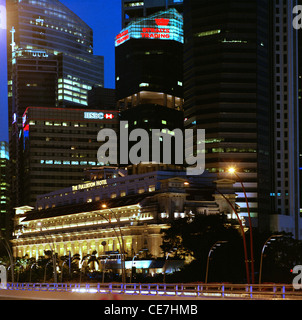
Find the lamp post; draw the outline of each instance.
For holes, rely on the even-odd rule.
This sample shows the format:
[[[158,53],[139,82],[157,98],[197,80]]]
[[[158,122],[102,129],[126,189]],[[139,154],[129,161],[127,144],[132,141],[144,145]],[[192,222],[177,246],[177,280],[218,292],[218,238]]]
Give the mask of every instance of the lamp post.
[[[103,264],[102,281],[103,284],[104,282],[105,270],[107,261],[108,259],[108,257],[106,257],[105,262]]]
[[[249,227],[250,235],[250,245],[251,263],[251,270],[252,284],[256,283],[255,282],[254,263],[253,242],[252,225],[250,211],[248,200],[245,188],[242,180],[238,174],[237,173],[235,168],[233,167],[232,167],[228,169],[228,170],[230,174],[234,174],[239,181],[241,185],[242,189],[244,193],[246,203],[248,214]]]
[[[236,216],[242,233],[243,246],[244,250],[244,256],[246,273],[247,283],[250,284],[249,270],[248,263],[247,249],[246,242],[245,234],[241,219],[236,209],[232,203],[230,201],[221,191],[216,188],[215,187],[215,191],[217,191],[224,199],[229,205],[232,209]],[[186,185],[188,185],[187,183]]]
[[[54,279],[54,283],[57,283],[57,276],[56,261],[55,248],[54,244],[52,245],[49,243],[48,243],[51,249],[52,255],[53,269]],[[37,225],[40,227],[40,230],[42,234],[42,223],[40,222],[39,221]],[[44,235],[43,235],[46,240],[47,240],[46,236]]]
[[[167,262],[168,259],[170,254],[178,250],[177,249],[175,246],[173,249],[168,252],[166,256],[164,265],[163,270],[164,268],[163,279],[163,283],[165,283],[166,276]]]
[[[263,258],[265,249],[270,243],[270,241],[275,241],[277,237],[278,238],[283,236],[281,235],[273,235],[269,237],[265,242],[262,249],[261,254],[260,264],[259,275],[259,284],[261,284],[262,276],[262,272]]]
[[[242,222],[236,209],[234,206],[226,196],[221,192],[217,189],[215,189],[228,203],[232,209],[236,216],[242,233],[243,242],[245,261],[246,275],[247,279],[247,283],[250,284],[249,270],[248,263],[247,249],[246,242],[245,234]]]
[[[217,241],[210,249],[208,254],[207,261],[206,272],[205,281],[206,285],[208,281],[208,275],[209,267],[210,257],[212,253],[216,248],[221,246],[223,244],[228,242],[226,241]]]
[[[120,226],[118,226],[120,233],[120,238],[118,235],[114,227],[112,226],[119,244],[120,249],[121,247],[121,252],[122,270],[122,282],[125,283],[126,283],[125,266],[124,247],[124,241],[122,232]],[[105,204],[103,203],[101,207],[103,208],[101,209],[107,209],[113,214],[116,219],[117,223],[118,221],[118,219],[115,212]],[[104,215],[98,212],[95,212],[96,214],[101,216],[103,218],[110,224],[112,224],[111,217],[108,218]],[[120,239],[121,237],[121,241]]]
[[[132,283],[133,273],[133,268],[134,260],[138,255],[139,257],[140,252],[136,254],[135,254],[132,259],[131,272],[130,283]]]

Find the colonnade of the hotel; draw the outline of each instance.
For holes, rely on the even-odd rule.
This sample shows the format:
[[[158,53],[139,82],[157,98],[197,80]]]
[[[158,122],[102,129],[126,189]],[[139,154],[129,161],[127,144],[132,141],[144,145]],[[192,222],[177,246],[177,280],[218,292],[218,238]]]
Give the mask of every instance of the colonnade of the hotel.
[[[27,241],[18,241],[13,247],[13,251],[14,257],[23,257],[27,255],[28,258],[34,258],[38,260],[40,256],[45,256],[45,251],[51,250],[57,253],[59,257],[63,256],[79,254],[82,259],[85,255],[90,254],[94,251],[96,251],[98,256],[105,255],[107,251],[117,251],[121,252],[120,245],[121,239],[117,239],[115,236],[110,238],[88,239],[84,240],[64,241],[54,239],[51,241],[46,241],[46,239],[40,242],[36,241],[34,243],[30,243]],[[144,235],[130,236],[123,237],[125,251],[130,258],[136,253],[147,245],[149,252],[154,256],[160,256],[161,252],[160,248],[161,242],[161,235],[150,235],[146,238]]]

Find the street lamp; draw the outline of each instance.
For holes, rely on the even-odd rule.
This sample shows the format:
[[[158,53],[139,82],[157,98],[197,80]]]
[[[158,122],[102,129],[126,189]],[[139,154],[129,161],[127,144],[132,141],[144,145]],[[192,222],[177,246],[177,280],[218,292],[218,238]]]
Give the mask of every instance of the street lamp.
[[[245,234],[244,228],[241,220],[236,208],[234,206],[231,202],[221,191],[216,188],[215,187],[215,191],[217,191],[224,199],[229,205],[232,209],[236,216],[242,233],[243,246],[244,250],[244,256],[246,273],[247,283],[250,284],[249,270],[248,263],[247,250]]]
[[[121,253],[122,269],[122,282],[125,283],[126,283],[125,265],[124,246],[124,241],[122,232],[120,226],[118,225],[119,230],[120,234],[120,238],[118,235],[114,227],[112,226],[113,229],[115,233],[117,239],[119,243],[119,245],[121,249]],[[119,220],[117,217],[115,212],[104,203],[101,205],[102,209],[107,209],[113,214],[116,219],[117,223]],[[94,212],[104,218],[108,223],[112,224],[111,220],[111,216],[109,214],[109,218],[98,212]],[[120,239],[121,237],[121,241]]]
[[[134,255],[132,259],[131,272],[130,283],[132,283],[133,273],[133,268],[134,260],[138,255],[139,257],[139,255],[141,251],[140,251]]]
[[[230,167],[228,170],[228,171],[230,174],[234,174],[239,181],[241,185],[242,189],[244,193],[246,204],[248,212],[248,217],[250,229],[250,243],[251,261],[251,269],[252,283],[256,282],[255,281],[254,276],[254,263],[253,244],[252,226],[251,219],[250,210],[247,196],[245,188],[242,180],[238,174],[237,173],[235,168],[234,167]]]
[[[103,264],[103,268],[102,272],[103,270],[102,275],[102,283],[104,283],[105,270],[107,261],[108,260],[108,256],[107,256],[104,263]]]
[[[55,249],[55,245],[53,244],[48,243],[51,249],[52,255],[53,269],[54,279],[54,283],[57,283],[57,277],[56,260]],[[41,227],[40,228],[41,233],[42,235],[42,224],[43,223],[39,222],[38,221],[37,226]],[[48,242],[46,237],[47,236],[43,235],[47,242]]]
[[[163,283],[165,283],[166,276],[167,262],[168,259],[170,254],[178,250],[177,249],[175,246],[173,249],[168,252],[166,256],[164,265],[163,270],[164,268],[163,279]]]
[[[242,233],[243,244],[244,250],[245,264],[247,281],[248,285],[250,283],[249,270],[248,263],[247,250],[245,234],[244,228],[242,222],[238,213],[235,207],[225,195],[217,189],[215,189],[227,202],[229,204],[236,216]]]
[[[226,241],[217,241],[210,249],[208,254],[207,261],[206,271],[205,282],[206,284],[208,281],[208,277],[209,265],[210,257],[212,253],[216,248],[221,246],[223,244],[228,242]]]
[[[270,241],[275,241],[277,237],[278,238],[283,237],[283,235],[273,235],[269,237],[265,242],[262,249],[260,262],[259,279],[259,284],[261,284],[262,275],[262,271],[263,259],[265,248],[272,242]]]

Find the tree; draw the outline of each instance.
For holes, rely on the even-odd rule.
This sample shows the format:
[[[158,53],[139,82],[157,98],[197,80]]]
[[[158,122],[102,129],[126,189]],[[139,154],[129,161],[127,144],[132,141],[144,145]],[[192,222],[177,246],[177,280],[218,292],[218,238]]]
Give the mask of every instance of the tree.
[[[98,260],[96,256],[97,252],[95,249],[93,252],[92,250],[92,254],[89,257],[87,264],[88,266],[91,265],[92,265],[92,269],[94,272],[95,268],[95,262],[98,266],[99,264]]]
[[[291,270],[294,266],[302,264],[302,242],[298,240],[294,239],[291,233],[283,233],[282,236],[271,242],[267,247],[264,252],[262,272],[262,282],[287,283],[292,283],[293,277],[295,277],[291,274]]]
[[[164,253],[175,251],[175,256],[181,258],[186,258],[193,261],[187,265],[183,269],[177,276],[180,281],[204,281],[208,254],[211,247],[218,241],[228,241],[211,254],[209,281],[229,281],[240,282],[245,281],[244,277],[245,273],[242,236],[238,230],[238,225],[233,221],[227,220],[224,215],[197,215],[194,219],[185,218],[172,221],[171,228],[162,231],[163,235],[163,243],[161,247]]]

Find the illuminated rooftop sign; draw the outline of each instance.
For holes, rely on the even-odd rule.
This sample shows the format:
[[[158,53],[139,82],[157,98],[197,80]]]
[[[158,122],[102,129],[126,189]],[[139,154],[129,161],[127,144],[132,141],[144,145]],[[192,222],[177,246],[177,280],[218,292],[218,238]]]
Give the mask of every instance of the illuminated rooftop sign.
[[[131,39],[153,39],[172,40],[177,41],[183,43],[183,20],[182,16],[178,13],[176,9],[170,9],[168,10],[159,12],[146,18],[136,20],[129,24],[127,28],[123,29],[115,38],[115,45],[116,47]]]
[[[107,180],[98,180],[100,181],[89,182],[84,184],[73,186],[72,187],[72,191],[76,191],[85,189],[92,188],[103,185],[107,184]]]

